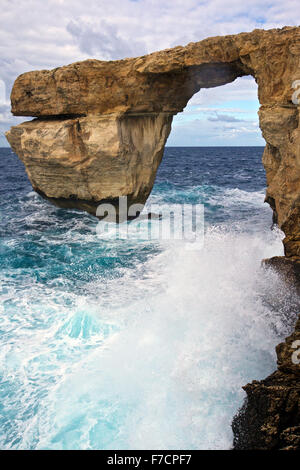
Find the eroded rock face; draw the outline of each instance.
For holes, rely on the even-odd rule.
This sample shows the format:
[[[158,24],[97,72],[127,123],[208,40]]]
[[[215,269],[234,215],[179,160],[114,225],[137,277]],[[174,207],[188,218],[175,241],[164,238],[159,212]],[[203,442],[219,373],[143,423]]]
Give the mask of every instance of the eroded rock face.
[[[300,155],[299,106],[292,102],[293,82],[300,78],[300,27],[268,30],[258,30],[248,33],[212,38],[137,58],[112,61],[87,60],[49,71],[45,70],[26,73],[17,78],[11,96],[13,115],[34,116],[37,120],[14,127],[6,135],[13,149],[23,161],[34,189],[62,207],[76,207],[95,214],[95,207],[104,200],[114,201],[119,196],[128,196],[130,202],[145,202],[152,188],[155,176],[169,132],[173,115],[183,110],[190,98],[202,88],[215,87],[231,82],[240,76],[252,75],[257,82],[260,107],[260,125],[267,144],[263,160],[266,169],[268,182],[267,199],[274,211],[274,218],[286,234],[285,245],[286,257],[300,256],[300,243],[298,239]]]
[[[238,450],[300,450],[300,319],[299,317],[292,334],[276,347],[278,369],[266,379],[259,381],[255,380],[243,387],[247,395],[244,404],[235,417],[232,425],[234,436],[234,448]],[[289,316],[295,317],[299,311],[300,289],[300,263],[285,257],[274,257],[268,260],[264,260],[265,269],[274,269],[282,278],[282,289],[286,289],[287,303],[290,296],[295,308]]]
[[[277,346],[278,370],[262,381],[254,381],[244,387],[247,398],[242,408],[233,420],[234,444],[235,449],[240,450],[300,450],[300,330],[300,318],[293,334]]]
[[[25,73],[16,79],[11,96],[13,114],[19,116],[32,116],[38,118],[12,128],[7,134],[7,139],[24,164],[33,188],[42,195],[61,207],[74,207],[95,214],[97,206],[104,201],[117,205],[118,196],[128,196],[130,203],[144,203],[151,191],[171,125],[173,115],[183,110],[190,98],[202,88],[216,87],[233,81],[238,77],[252,74],[258,85],[260,127],[267,144],[262,158],[267,177],[267,189],[266,200],[273,208],[274,220],[285,233],[284,245],[285,257],[270,259],[269,263],[289,278],[300,272],[300,153],[299,104],[292,99],[294,82],[300,79],[300,27],[267,30],[261,30],[229,36],[210,38],[203,41],[158,52],[142,57],[110,62],[88,60],[55,69]],[[264,381],[248,384],[245,388],[249,399],[234,423],[236,448],[299,448],[299,364],[291,368],[291,341],[299,338],[299,321],[294,334],[277,348],[279,369]]]
[[[95,215],[97,207],[103,201],[113,203],[120,196],[127,196],[130,202],[144,204],[152,188],[157,170],[162,158],[165,142],[170,132],[172,116],[161,113],[138,116],[114,114],[108,115],[91,115],[84,117],[68,118],[38,119],[24,123],[12,129],[8,136],[12,148],[18,155],[25,165],[27,173],[34,189],[60,207],[82,209]]]

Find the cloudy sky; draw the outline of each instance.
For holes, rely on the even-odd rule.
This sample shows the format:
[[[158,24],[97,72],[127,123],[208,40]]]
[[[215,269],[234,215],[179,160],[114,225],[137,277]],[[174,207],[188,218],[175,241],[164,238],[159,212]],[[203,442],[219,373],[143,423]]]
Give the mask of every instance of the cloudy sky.
[[[8,145],[3,134],[10,126],[20,122],[25,119],[13,117],[10,112],[9,97],[13,82],[20,73],[36,69],[52,68],[88,58],[107,60],[138,56],[158,50],[200,40],[206,37],[250,31],[256,28],[268,28],[297,25],[299,0],[252,0],[246,3],[239,0],[158,0],[54,0],[0,0],[1,11],[0,22],[0,146]],[[258,126],[257,112],[258,106],[256,84],[252,78],[245,77],[220,88],[202,90],[192,98],[184,112],[175,117],[168,145],[198,146],[215,145],[264,145]]]

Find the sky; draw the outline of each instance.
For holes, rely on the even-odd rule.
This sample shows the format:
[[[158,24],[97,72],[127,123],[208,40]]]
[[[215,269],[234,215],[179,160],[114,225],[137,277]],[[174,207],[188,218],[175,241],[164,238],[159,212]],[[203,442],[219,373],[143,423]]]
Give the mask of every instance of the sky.
[[[3,132],[26,119],[11,116],[9,96],[14,81],[18,75],[27,71],[53,68],[88,58],[112,60],[143,55],[154,51],[201,40],[210,36],[233,34],[258,28],[269,28],[298,25],[299,0],[271,0],[243,2],[239,0],[129,0],[90,0],[86,2],[79,0],[0,0],[1,13],[0,18],[0,146],[8,146]],[[258,126],[258,116],[257,85],[252,77],[243,77],[230,84],[217,88],[200,90],[190,101],[183,112],[174,117],[171,133],[167,145],[178,146],[265,145]]]

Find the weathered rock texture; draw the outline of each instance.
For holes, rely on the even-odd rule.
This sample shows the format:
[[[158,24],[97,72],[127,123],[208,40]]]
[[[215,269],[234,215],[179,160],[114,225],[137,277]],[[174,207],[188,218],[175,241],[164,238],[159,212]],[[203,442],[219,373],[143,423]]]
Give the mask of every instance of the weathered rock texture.
[[[278,369],[266,379],[259,381],[254,381],[244,387],[247,397],[243,406],[235,417],[232,426],[234,434],[234,448],[238,450],[300,450],[300,317],[292,334],[276,347]],[[282,277],[283,283],[281,287],[286,290],[286,296],[295,296],[297,305],[299,304],[300,292],[300,263],[284,257],[275,257],[264,261],[266,269],[270,268],[278,272]]]
[[[190,98],[202,88],[215,87],[228,83],[243,75],[252,75],[257,82],[260,105],[260,125],[267,143],[264,159],[268,182],[267,199],[274,211],[274,218],[286,233],[285,248],[287,257],[300,256],[300,242],[297,225],[300,214],[299,190],[300,158],[299,106],[292,103],[293,81],[300,78],[300,27],[257,31],[213,38],[136,58],[107,62],[95,60],[88,60],[52,70],[28,72],[17,78],[11,96],[13,114],[20,116],[34,116],[39,119],[13,127],[6,135],[13,149],[23,161],[34,189],[60,206],[81,208],[95,214],[97,205],[104,200],[114,202],[118,196],[129,196],[130,202],[145,202],[152,188],[156,171],[161,159],[165,142],[169,134],[173,115],[183,110]]]
[[[233,421],[234,443],[235,450],[300,450],[300,363],[300,340],[300,318],[293,334],[282,343],[277,346],[278,370],[263,381],[254,381],[243,388],[248,395],[244,405]]]
[[[212,38],[141,57],[109,62],[90,60],[55,69],[25,73],[16,80],[11,96],[13,114],[20,116],[32,116],[38,118],[12,128],[7,134],[8,141],[24,163],[33,188],[42,195],[61,207],[75,207],[95,214],[98,204],[103,201],[116,204],[118,196],[129,196],[129,202],[144,203],[151,191],[171,125],[173,115],[183,110],[190,98],[202,88],[216,87],[233,81],[238,77],[252,74],[258,85],[260,127],[267,144],[263,158],[267,179],[267,200],[273,209],[274,219],[285,233],[284,245],[285,257],[272,259],[269,263],[292,276],[299,269],[300,255],[300,151],[299,106],[292,101],[293,82],[300,79],[300,27],[287,27],[267,31],[261,30],[229,36]],[[288,346],[278,348],[279,370],[263,382],[247,385],[248,402],[239,423],[234,424],[240,436],[235,438],[237,448],[285,448],[299,446],[299,367],[290,369]],[[248,441],[242,438],[243,430],[248,432]],[[299,324],[295,334],[299,335]]]
[[[27,173],[34,189],[40,194],[61,207],[82,209],[94,214],[100,202],[106,201],[117,205],[117,197],[127,195],[129,204],[138,203],[144,204],[153,186],[157,169],[161,161],[165,143],[170,131],[172,116],[160,113],[139,116],[110,114],[104,115],[92,115],[75,118],[65,118],[55,117],[44,120],[39,119],[23,123],[10,131],[8,138],[13,149],[25,164]]]

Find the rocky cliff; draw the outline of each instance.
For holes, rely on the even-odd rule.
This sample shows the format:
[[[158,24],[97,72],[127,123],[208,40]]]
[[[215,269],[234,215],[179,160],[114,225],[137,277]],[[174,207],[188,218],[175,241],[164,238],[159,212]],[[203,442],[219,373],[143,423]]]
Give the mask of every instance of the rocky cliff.
[[[157,170],[162,158],[165,143],[171,128],[172,116],[162,113],[137,116],[133,115],[127,116],[114,113],[105,115],[94,114],[75,118],[70,116],[62,118],[58,116],[26,122],[11,129],[7,137],[13,149],[24,163],[33,188],[41,195],[60,207],[81,209],[95,215],[99,202],[109,202],[117,206],[119,196],[128,196],[128,204],[137,203],[144,204],[153,186]]]
[[[118,207],[118,196],[128,196],[129,203],[144,203],[150,194],[170,129],[173,115],[183,110],[190,98],[202,88],[216,87],[233,81],[238,77],[252,74],[258,85],[260,127],[266,142],[263,160],[267,177],[266,201],[272,206],[274,220],[285,233],[284,245],[285,257],[272,259],[267,262],[288,276],[291,271],[299,271],[300,261],[300,159],[299,100],[293,98],[295,80],[300,80],[300,27],[287,27],[268,31],[258,30],[248,33],[212,38],[141,57],[108,62],[89,60],[54,69],[26,73],[17,78],[11,96],[13,115],[30,116],[37,118],[12,128],[7,134],[7,139],[24,164],[33,188],[43,196],[59,206],[82,209],[94,214],[101,201],[110,202]],[[284,420],[290,406],[290,390],[296,390],[299,377],[299,365],[292,370],[282,365],[279,358],[279,370],[264,382],[247,385],[248,403],[235,429],[241,437],[245,428],[250,437],[250,422],[256,421],[256,429],[270,426],[277,429],[276,439],[270,446],[288,447],[289,441],[298,442],[295,433],[299,433],[299,398],[295,398],[290,420],[283,425],[269,425],[268,417],[274,413]],[[247,439],[251,448],[268,446],[266,434],[261,434],[259,440]],[[276,405],[268,415],[269,397],[278,395],[278,403],[284,400],[284,405]],[[236,447],[247,448],[245,439],[235,437]],[[282,399],[282,387],[287,387]],[[294,334],[299,334],[299,324]],[[258,407],[255,414],[254,401]]]
[[[244,387],[247,397],[243,406],[234,419],[232,426],[234,434],[234,449],[239,450],[300,450],[300,317],[294,332],[283,342],[276,347],[278,368],[275,372],[265,379],[260,381],[254,381]]]
[[[300,256],[300,242],[297,237],[297,225],[300,203],[298,188],[300,173],[299,148],[300,144],[299,121],[299,106],[292,102],[293,84],[300,76],[300,28],[286,28],[279,30],[256,30],[250,33],[210,38],[203,41],[158,52],[142,57],[109,62],[89,60],[54,69],[25,73],[17,78],[11,96],[13,114],[19,116],[32,116],[38,118],[13,128],[6,134],[11,146],[23,161],[34,189],[60,206],[81,208],[95,214],[97,205],[104,200],[114,202],[120,195],[129,197],[132,202],[145,202],[152,188],[156,171],[162,157],[164,145],[169,134],[173,115],[183,110],[190,98],[202,88],[221,86],[245,75],[252,75],[257,82],[260,107],[260,126],[267,143],[263,160],[266,170],[268,183],[267,200],[274,210],[274,218],[286,233],[285,248],[287,257]]]

